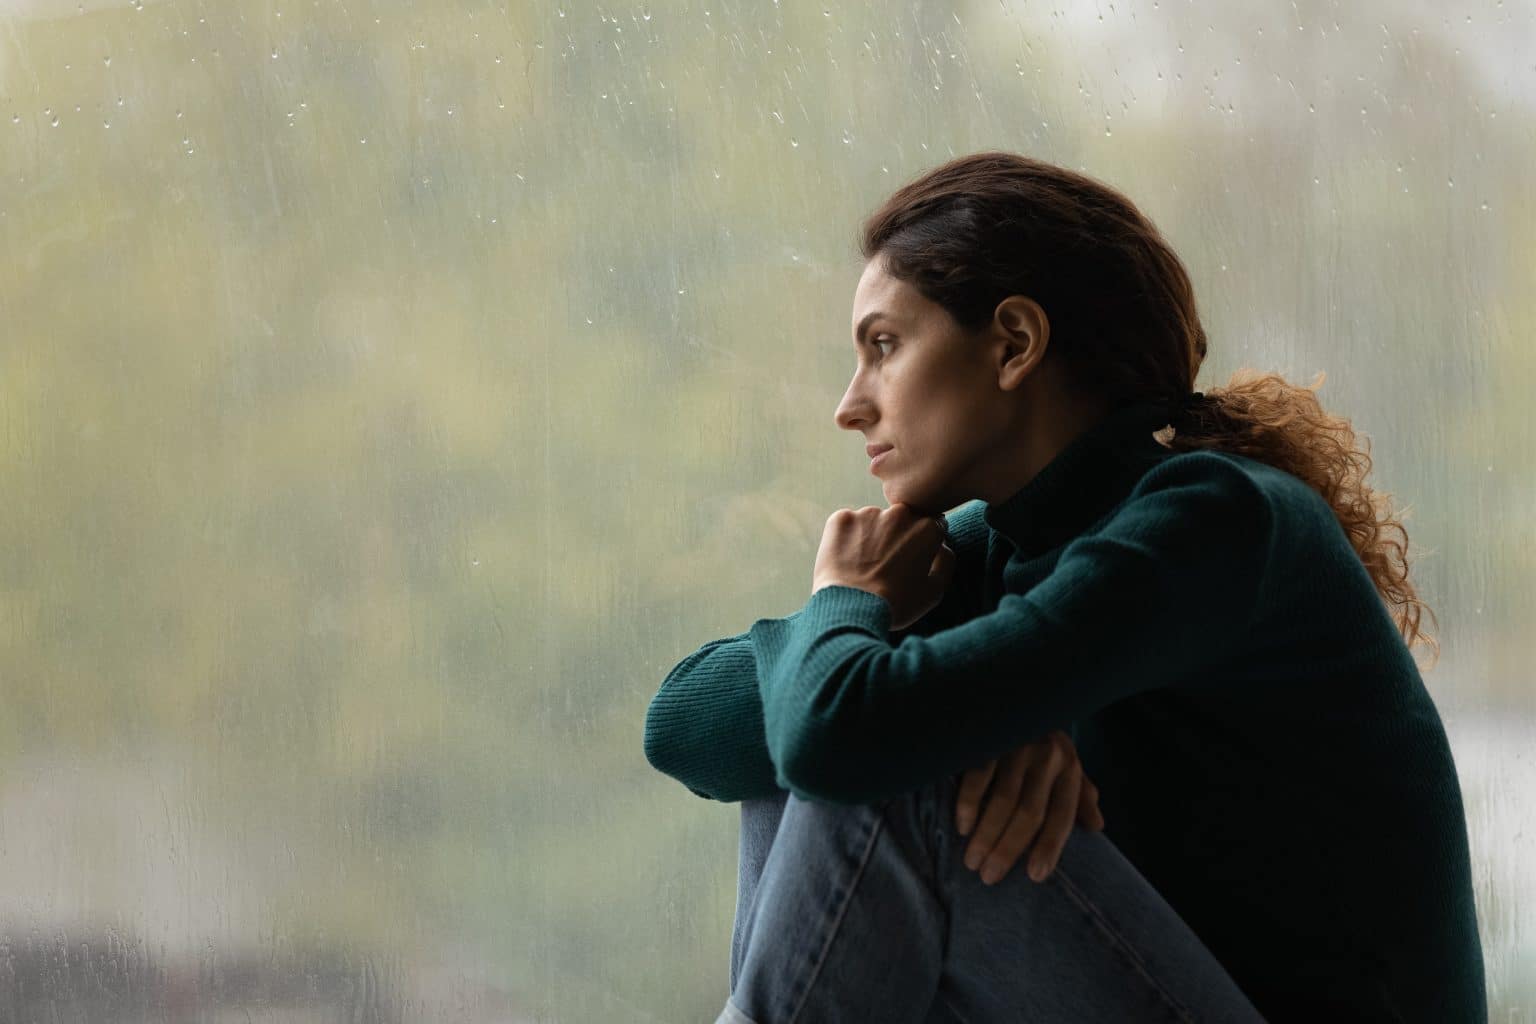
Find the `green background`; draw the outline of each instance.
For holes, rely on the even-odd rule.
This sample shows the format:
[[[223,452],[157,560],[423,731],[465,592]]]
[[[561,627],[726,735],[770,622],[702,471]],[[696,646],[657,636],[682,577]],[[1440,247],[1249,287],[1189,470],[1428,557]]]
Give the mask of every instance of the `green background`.
[[[1407,510],[1414,580],[1439,617],[1442,659],[1424,674],[1446,720],[1463,777],[1494,1019],[1518,1020],[1536,1004],[1536,785],[1531,584],[1535,567],[1536,201],[1535,16],[1529,4],[1264,3],[966,4],[189,2],[8,0],[0,5],[0,937],[13,970],[0,985],[0,1019],[709,1021],[725,1001],[735,880],[736,808],[700,800],[647,766],[640,746],[645,708],[669,668],[697,646],[803,604],[822,524],[834,508],[883,503],[857,438],[831,419],[854,364],[849,325],[859,221],[901,183],[960,153],[1006,148],[1089,172],[1126,192],[1164,230],[1191,270],[1212,349],[1197,388],[1249,365],[1307,383],[1372,441],[1372,482]]]

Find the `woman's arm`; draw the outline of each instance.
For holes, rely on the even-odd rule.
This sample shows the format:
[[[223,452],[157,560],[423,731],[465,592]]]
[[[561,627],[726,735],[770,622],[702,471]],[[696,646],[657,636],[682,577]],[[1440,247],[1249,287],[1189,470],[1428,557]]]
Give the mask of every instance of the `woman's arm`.
[[[647,760],[654,768],[684,784],[695,795],[728,803],[769,795],[777,790],[774,767],[767,752],[751,639],[747,633],[709,642],[676,665],[667,675],[658,693],[652,698],[645,718],[644,751]]]
[[[1066,544],[1049,575],[1025,593],[1005,593],[996,609],[925,637],[895,638],[890,632],[891,607],[884,598],[860,588],[825,585],[791,618],[757,620],[748,631],[756,657],[768,749],[782,787],[807,799],[860,804],[910,790],[1084,718],[1117,699],[1194,679],[1241,643],[1256,612],[1268,561],[1272,518],[1267,497],[1241,468],[1217,454],[1191,453],[1150,470],[1119,512],[1097,529]]]
[[[782,789],[767,746],[753,638],[750,631],[707,643],[672,668],[647,709],[643,750],[648,762],[659,771],[683,783],[693,794],[725,803],[770,795]],[[925,636],[964,619],[989,532],[982,518],[983,503],[972,502],[947,516],[950,547],[956,554],[956,573],[942,602],[906,630],[892,632],[893,639],[913,635]],[[779,622],[793,623],[801,613],[797,611]]]

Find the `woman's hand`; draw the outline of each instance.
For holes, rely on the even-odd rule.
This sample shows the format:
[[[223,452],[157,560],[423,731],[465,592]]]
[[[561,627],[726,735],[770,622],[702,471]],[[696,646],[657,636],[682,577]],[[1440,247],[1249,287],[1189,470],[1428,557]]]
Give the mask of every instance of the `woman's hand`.
[[[884,599],[891,606],[891,630],[906,629],[939,604],[953,577],[956,559],[953,550],[943,543],[946,533],[939,517],[924,514],[899,501],[884,510],[874,506],[836,511],[827,520],[813,571],[812,594],[833,583],[867,591]]]
[[[983,883],[993,884],[1006,874],[1033,840],[1034,844],[1028,867],[1029,876],[1037,882],[1045,879],[1056,866],[1074,821],[1090,830],[1101,830],[1105,822],[1097,807],[1098,790],[1084,775],[1071,739],[1059,730],[963,774],[956,801],[956,824],[961,835],[969,835],[974,822],[976,831],[965,851],[965,865],[972,870],[980,869]],[[988,804],[977,822],[977,809],[985,791]]]

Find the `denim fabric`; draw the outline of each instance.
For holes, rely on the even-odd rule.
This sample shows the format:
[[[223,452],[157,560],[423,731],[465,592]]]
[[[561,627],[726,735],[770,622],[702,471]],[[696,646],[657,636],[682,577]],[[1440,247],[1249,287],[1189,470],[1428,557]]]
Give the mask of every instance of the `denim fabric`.
[[[962,862],[967,841],[953,826],[958,776],[877,804],[847,805],[806,801],[786,793],[742,802],[739,883],[730,969],[731,994],[716,1024],[944,1024],[1028,1021],[1182,1021],[1263,1022],[1258,1012],[1206,947],[1103,833],[1074,828],[1055,871],[1041,884],[1028,879],[1023,857],[998,884],[988,886]]]

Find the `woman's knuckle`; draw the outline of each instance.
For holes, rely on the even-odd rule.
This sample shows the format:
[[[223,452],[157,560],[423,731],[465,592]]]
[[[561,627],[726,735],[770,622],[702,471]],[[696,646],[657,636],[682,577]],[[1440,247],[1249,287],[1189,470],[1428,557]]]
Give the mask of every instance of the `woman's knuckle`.
[[[1050,854],[1061,849],[1064,844],[1066,837],[1051,823],[1042,828],[1034,845],[1034,850],[1037,856],[1043,854]]]
[[[1006,828],[1012,816],[1015,805],[1014,801],[996,801],[988,806],[988,818],[995,832],[1000,833]]]
[[[1028,842],[1029,836],[1020,834],[1019,830],[1011,830],[1002,837],[995,846],[992,853],[993,857],[1011,861],[1017,858],[1018,854]]]
[[[973,845],[984,848],[990,846],[1001,832],[1002,828],[995,816],[984,814],[973,831]]]

